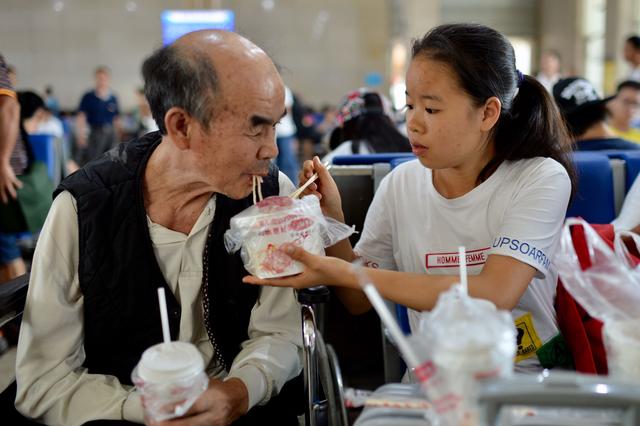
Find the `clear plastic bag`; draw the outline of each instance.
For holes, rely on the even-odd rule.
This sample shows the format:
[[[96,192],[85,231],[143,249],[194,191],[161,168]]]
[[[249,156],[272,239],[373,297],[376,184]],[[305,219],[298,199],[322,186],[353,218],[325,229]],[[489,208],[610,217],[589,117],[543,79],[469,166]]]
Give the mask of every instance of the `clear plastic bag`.
[[[294,261],[281,250],[281,246],[286,243],[293,243],[314,254],[324,255],[324,248],[333,245],[354,233],[354,227],[350,227],[333,219],[324,217],[317,197],[310,195],[300,199],[278,196],[268,197],[233,217],[230,222],[230,228],[225,234],[225,246],[229,254],[241,249],[241,257],[248,272],[260,278],[272,278],[292,275],[302,272],[302,265]]]
[[[445,425],[472,424],[477,418],[477,400],[479,392],[479,381],[499,377],[509,377],[513,372],[513,361],[516,351],[516,332],[511,315],[506,311],[497,310],[494,304],[486,300],[472,298],[462,291],[460,286],[455,286],[440,296],[436,305],[431,312],[422,314],[419,335],[412,336],[413,345],[420,346],[431,364],[431,376],[424,385],[424,390]]]
[[[628,256],[628,252],[621,239],[617,235],[616,251],[612,250],[589,224],[582,219],[570,218],[565,222],[555,263],[565,288],[590,315],[604,322],[603,335],[610,375],[623,379],[640,380],[640,270],[634,267]],[[570,227],[576,225],[583,226],[591,266],[583,271],[572,240]]]
[[[585,220],[574,218],[568,218],[565,223],[562,233],[560,245],[555,262],[557,269],[566,289],[587,311],[590,315],[603,321],[640,319],[640,275],[630,268],[628,263],[624,261],[604,242],[593,228]],[[578,224],[583,227],[585,234],[591,266],[583,271],[579,259],[573,244],[570,227]]]
[[[619,259],[625,263],[635,274],[640,274],[640,264],[636,265],[636,262],[632,258],[632,256],[629,251],[623,240],[623,237],[627,237],[631,239],[636,246],[636,248],[640,250],[640,235],[634,233],[630,231],[617,231],[615,235],[614,242],[614,250]]]

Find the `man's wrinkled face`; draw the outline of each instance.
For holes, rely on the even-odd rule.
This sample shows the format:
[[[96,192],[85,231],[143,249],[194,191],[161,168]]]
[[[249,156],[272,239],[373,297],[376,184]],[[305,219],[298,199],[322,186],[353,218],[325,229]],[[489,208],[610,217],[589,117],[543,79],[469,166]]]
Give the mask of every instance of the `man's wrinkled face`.
[[[207,130],[201,126],[194,136],[193,149],[197,150],[198,166],[204,180],[222,193],[234,199],[244,198],[252,192],[253,175],[266,176],[270,162],[278,153],[276,142],[275,127],[285,113],[284,98],[284,86],[279,76],[275,71],[251,80],[233,78],[220,74],[221,90],[216,96],[216,103],[221,106],[215,109],[213,120]]]

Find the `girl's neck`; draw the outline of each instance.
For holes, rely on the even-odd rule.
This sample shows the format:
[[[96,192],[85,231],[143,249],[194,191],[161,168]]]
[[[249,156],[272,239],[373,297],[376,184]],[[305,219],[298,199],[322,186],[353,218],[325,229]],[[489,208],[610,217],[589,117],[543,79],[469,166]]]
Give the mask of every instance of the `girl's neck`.
[[[452,199],[460,197],[471,191],[481,183],[479,179],[480,173],[495,155],[495,150],[490,143],[481,155],[469,160],[458,166],[442,169],[436,169],[432,171],[433,180],[433,184],[436,190],[444,197],[448,199]],[[493,169],[491,173],[496,172]]]

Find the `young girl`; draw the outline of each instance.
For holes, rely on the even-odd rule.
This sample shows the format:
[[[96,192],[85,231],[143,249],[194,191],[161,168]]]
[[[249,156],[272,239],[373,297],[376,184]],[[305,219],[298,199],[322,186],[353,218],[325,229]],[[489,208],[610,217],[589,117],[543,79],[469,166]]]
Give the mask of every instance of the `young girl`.
[[[245,277],[247,283],[301,288],[320,284],[338,286],[341,299],[353,313],[362,312],[370,308],[349,263],[357,257],[362,257],[368,266],[367,273],[384,297],[408,307],[412,330],[417,327],[418,312],[432,309],[441,293],[458,281],[458,246],[466,246],[470,295],[493,301],[497,308],[511,310],[518,332],[518,368],[523,369],[540,369],[536,352],[558,333],[553,303],[557,278],[552,262],[572,188],[572,166],[566,154],[570,147],[569,137],[553,102],[545,90],[534,78],[522,75],[516,68],[513,48],[502,34],[481,25],[455,24],[436,27],[413,44],[412,59],[407,74],[407,128],[413,151],[419,160],[404,163],[389,174],[378,189],[368,212],[361,238],[354,250],[346,240],[327,250],[328,257],[315,256],[291,245],[285,249],[291,257],[302,262],[306,268],[301,275],[273,280]],[[316,171],[320,178],[307,191],[320,197],[325,215],[344,221],[338,189],[318,159],[304,165],[303,181]]]

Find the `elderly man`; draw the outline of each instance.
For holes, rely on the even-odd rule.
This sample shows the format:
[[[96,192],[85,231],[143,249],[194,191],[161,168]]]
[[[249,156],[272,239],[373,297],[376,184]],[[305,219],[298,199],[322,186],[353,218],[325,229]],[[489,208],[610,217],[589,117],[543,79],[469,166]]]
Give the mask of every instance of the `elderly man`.
[[[273,63],[261,49],[236,34],[218,31],[201,31],[187,35],[154,53],[144,64],[145,93],[160,131],[119,146],[64,180],[55,193],[55,200],[37,246],[17,354],[17,409],[26,416],[50,424],[78,425],[98,418],[143,422],[143,410],[139,395],[131,386],[130,373],[146,348],[163,340],[156,291],[159,286],[166,288],[172,338],[193,343],[204,357],[210,385],[184,418],[167,422],[174,425],[209,424],[297,424],[278,394],[285,383],[300,374],[300,340],[299,311],[292,290],[246,286],[240,280],[246,274],[239,256],[226,254],[222,238],[231,217],[250,205],[253,176],[262,176],[264,196],[290,193],[294,185],[270,163],[277,154],[274,127],[285,112],[283,83]]]

